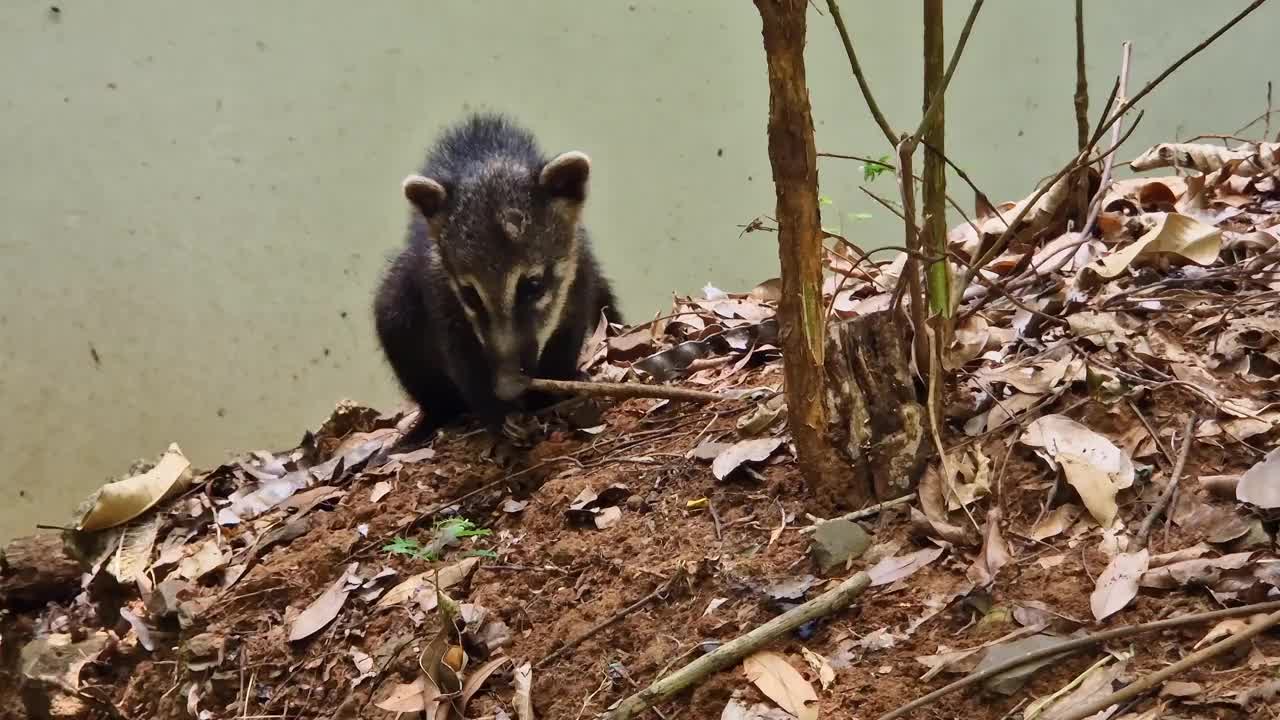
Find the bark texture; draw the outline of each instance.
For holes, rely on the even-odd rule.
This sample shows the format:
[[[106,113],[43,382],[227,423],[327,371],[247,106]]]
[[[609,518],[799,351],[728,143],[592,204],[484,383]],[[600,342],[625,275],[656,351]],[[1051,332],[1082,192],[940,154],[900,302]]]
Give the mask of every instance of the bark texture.
[[[783,349],[789,422],[802,472],[808,483],[816,512],[861,505],[869,499],[866,487],[849,486],[847,465],[834,450],[827,435],[828,414],[824,389],[825,321],[821,291],[823,250],[818,197],[817,161],[804,58],[807,24],[807,0],[754,0],[761,17],[770,91],[768,130],[768,148],[775,187],[783,295],[779,307],[781,345]]]

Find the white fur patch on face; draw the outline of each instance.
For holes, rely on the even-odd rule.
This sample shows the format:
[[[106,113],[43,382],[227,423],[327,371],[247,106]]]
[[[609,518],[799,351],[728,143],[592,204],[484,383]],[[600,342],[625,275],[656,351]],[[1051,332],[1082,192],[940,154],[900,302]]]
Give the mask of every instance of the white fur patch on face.
[[[558,327],[565,306],[578,264],[578,252],[579,246],[575,239],[569,249],[569,253],[552,267],[551,273],[555,278],[549,283],[550,291],[543,297],[547,304],[543,322],[538,329],[537,335],[539,358],[547,343]]]

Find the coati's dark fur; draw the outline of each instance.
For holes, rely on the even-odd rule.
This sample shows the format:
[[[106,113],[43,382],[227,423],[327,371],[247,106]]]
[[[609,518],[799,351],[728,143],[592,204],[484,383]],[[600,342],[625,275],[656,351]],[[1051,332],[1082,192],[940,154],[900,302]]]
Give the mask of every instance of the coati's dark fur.
[[[531,134],[501,115],[472,115],[445,132],[428,156],[421,176],[405,180],[405,195],[414,207],[405,247],[392,262],[379,287],[374,304],[376,330],[384,352],[403,389],[420,407],[420,420],[403,443],[416,445],[429,439],[435,430],[470,412],[493,426],[510,411],[544,404],[550,400],[524,391],[528,378],[575,379],[582,346],[604,312],[611,322],[622,321],[609,282],[603,277],[579,217],[585,199],[589,160],[580,153],[566,153],[548,162]],[[552,312],[555,292],[563,285],[564,296],[558,315]],[[546,325],[549,338],[540,349],[538,333]]]

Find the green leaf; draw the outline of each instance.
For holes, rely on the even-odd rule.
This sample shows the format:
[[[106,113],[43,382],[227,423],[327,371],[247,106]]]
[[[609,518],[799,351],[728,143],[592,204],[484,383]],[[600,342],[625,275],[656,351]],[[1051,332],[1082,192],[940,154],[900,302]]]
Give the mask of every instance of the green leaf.
[[[878,161],[862,165],[864,181],[869,183],[873,181],[882,174],[890,169],[890,165],[888,165],[889,155],[885,154],[880,157]]]

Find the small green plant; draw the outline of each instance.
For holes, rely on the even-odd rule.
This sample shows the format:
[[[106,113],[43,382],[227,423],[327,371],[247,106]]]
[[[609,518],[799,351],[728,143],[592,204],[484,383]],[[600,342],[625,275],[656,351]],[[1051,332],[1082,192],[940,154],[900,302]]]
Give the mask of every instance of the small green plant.
[[[426,560],[434,559],[429,556],[428,551],[415,539],[401,537],[397,536],[389,543],[383,546],[382,550],[389,553],[399,555],[403,555],[413,559]]]
[[[417,539],[400,537],[396,537],[382,548],[385,552],[405,556],[412,559],[428,561],[438,560],[442,550],[457,543],[461,538],[489,536],[493,533],[490,529],[478,526],[473,522],[465,518],[450,518],[436,523],[433,527],[433,539],[429,546],[425,546]],[[496,557],[496,553],[486,550],[472,550],[464,556]]]
[[[869,183],[873,181],[882,174],[892,168],[888,163],[890,155],[886,154],[881,156],[877,161],[865,164],[862,167],[864,181]]]

